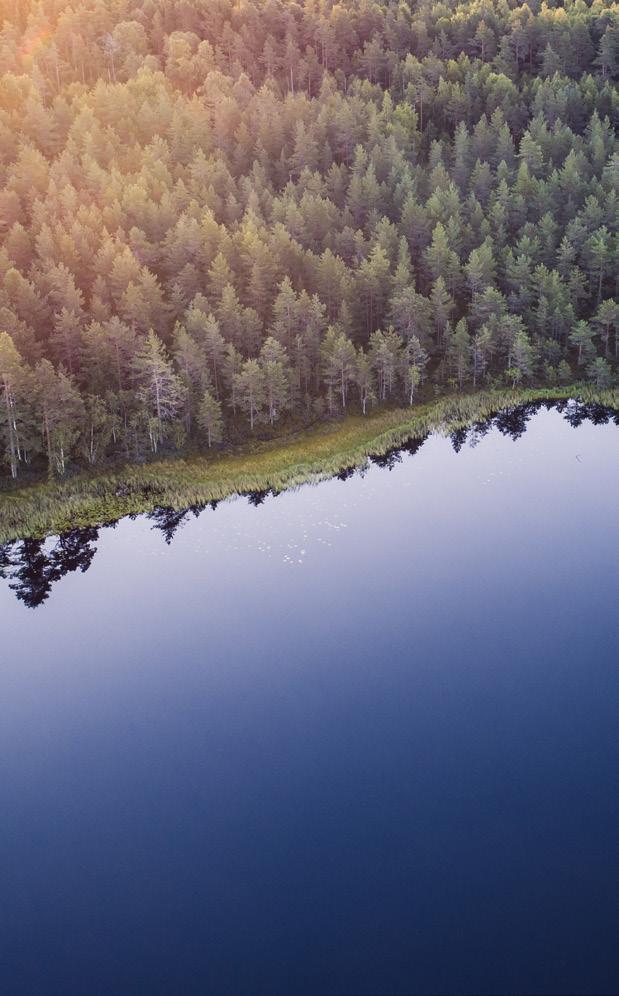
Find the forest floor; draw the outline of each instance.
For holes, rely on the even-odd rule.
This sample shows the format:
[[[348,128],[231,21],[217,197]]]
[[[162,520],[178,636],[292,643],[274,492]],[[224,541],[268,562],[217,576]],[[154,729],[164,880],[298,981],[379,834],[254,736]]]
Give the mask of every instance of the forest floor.
[[[491,390],[452,395],[408,408],[381,408],[365,416],[358,414],[323,421],[295,434],[265,441],[251,441],[237,447],[183,458],[171,457],[138,465],[122,465],[97,473],[86,473],[9,490],[0,495],[0,542],[59,534],[76,527],[94,526],[112,522],[126,515],[148,512],[162,506],[178,510],[192,506],[198,506],[239,494],[283,490],[334,476],[346,469],[363,466],[370,456],[379,456],[411,439],[419,439],[434,431],[449,433],[483,419],[501,410],[526,403],[574,398],[619,408],[619,390],[597,392],[589,386],[573,385],[566,387]]]

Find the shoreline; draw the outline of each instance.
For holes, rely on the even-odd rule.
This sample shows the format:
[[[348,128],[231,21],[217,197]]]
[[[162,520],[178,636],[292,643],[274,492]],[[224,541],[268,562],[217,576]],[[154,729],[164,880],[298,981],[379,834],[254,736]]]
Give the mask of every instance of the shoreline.
[[[291,436],[246,444],[204,456],[169,458],[138,465],[121,465],[97,474],[81,473],[70,478],[29,484],[0,494],[0,543],[57,535],[73,528],[109,524],[127,516],[165,507],[177,510],[252,492],[281,491],[333,477],[344,470],[363,466],[371,456],[379,456],[411,439],[419,439],[434,431],[449,433],[495,414],[500,410],[534,402],[557,402],[571,398],[619,409],[619,390],[597,391],[589,385],[571,385],[567,387],[502,389],[447,396],[409,408],[381,409],[365,416],[350,413],[337,421],[326,421]]]

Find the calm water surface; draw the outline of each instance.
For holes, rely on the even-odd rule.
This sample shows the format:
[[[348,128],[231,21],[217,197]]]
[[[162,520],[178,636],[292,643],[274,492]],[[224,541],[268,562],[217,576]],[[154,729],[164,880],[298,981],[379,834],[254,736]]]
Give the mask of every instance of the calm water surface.
[[[597,425],[571,408],[533,413],[523,436],[518,418],[453,441],[433,436],[417,450],[355,475],[253,504],[242,498],[179,520],[165,513],[53,542],[5,549],[0,595],[1,646],[0,693],[0,990],[7,996],[184,996],[198,994],[616,993],[619,989],[619,614],[619,429],[613,420]]]

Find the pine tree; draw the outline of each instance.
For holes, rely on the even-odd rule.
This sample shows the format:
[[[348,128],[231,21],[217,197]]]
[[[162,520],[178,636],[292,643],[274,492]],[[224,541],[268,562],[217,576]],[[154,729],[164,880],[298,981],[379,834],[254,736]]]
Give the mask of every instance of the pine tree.
[[[322,346],[323,368],[323,375],[327,388],[330,411],[333,403],[332,398],[334,390],[339,393],[342,409],[346,408],[349,387],[354,377],[356,364],[356,354],[353,344],[344,334],[334,327],[329,327]]]
[[[378,396],[380,400],[384,400],[390,396],[393,390],[396,376],[400,363],[402,342],[392,328],[385,333],[377,329],[370,338],[370,359],[376,376],[378,387]]]
[[[472,296],[481,291],[486,287],[494,284],[495,276],[495,252],[492,240],[487,238],[481,246],[471,251],[465,269],[467,280]]]
[[[448,322],[455,306],[453,300],[449,294],[445,285],[443,278],[439,276],[433,286],[430,298],[436,336],[436,344],[440,347],[443,335]]]
[[[388,297],[390,288],[390,280],[389,276],[390,266],[387,256],[383,247],[377,244],[372,250],[369,257],[362,262],[359,268],[358,285],[365,308],[366,329],[369,333],[381,323],[384,314],[385,302]]]
[[[2,392],[2,400],[0,410],[0,423],[12,479],[17,478],[19,461],[23,458],[20,442],[20,426],[23,422],[25,406],[24,390],[25,384],[25,369],[22,359],[9,335],[5,332],[0,332],[0,388]]]
[[[443,281],[450,294],[454,294],[460,283],[460,264],[457,254],[450,248],[444,226],[440,222],[434,227],[431,246],[425,251],[424,258],[428,271],[435,285],[439,278]]]
[[[114,414],[110,410],[104,399],[96,395],[87,395],[84,399],[84,419],[81,427],[80,448],[83,456],[89,465],[93,466],[97,464],[105,454],[113,437],[116,426]]]
[[[489,357],[493,346],[491,333],[487,326],[483,326],[480,330],[473,338],[471,344],[472,363],[473,373],[473,386],[477,386],[478,382],[485,376],[487,369]]]
[[[364,416],[367,412],[367,406],[375,398],[374,387],[373,369],[369,358],[363,350],[359,349],[357,352],[355,368],[355,381],[359,394],[362,412]]]
[[[569,335],[569,342],[578,349],[577,362],[579,366],[586,362],[591,357],[594,352],[593,339],[594,333],[587,321],[581,320],[574,325]]]
[[[264,379],[264,394],[270,425],[274,423],[282,412],[289,408],[291,399],[291,377],[286,350],[275,338],[269,337],[265,341],[261,350],[259,360]]]
[[[447,359],[450,370],[454,372],[460,391],[469,375],[471,364],[471,340],[466,319],[461,319],[456,325],[454,331],[449,340]]]
[[[236,386],[237,376],[241,372],[243,365],[243,357],[233,344],[228,343],[222,362],[222,375],[230,397],[230,404],[234,414],[236,414],[237,402]]]
[[[228,286],[234,286],[234,275],[225,257],[222,252],[218,252],[209,270],[208,279],[208,285],[210,296],[216,306],[221,300],[224,289]]]
[[[591,321],[599,330],[604,345],[605,355],[609,356],[609,342],[611,330],[614,329],[615,333],[615,356],[619,355],[619,303],[609,299],[601,302],[596,312]]]
[[[240,373],[235,375],[235,394],[236,402],[239,406],[248,416],[252,432],[256,423],[262,416],[265,400],[265,380],[263,371],[257,360],[251,359],[244,362]]]
[[[516,334],[512,348],[512,368],[518,370],[521,379],[529,378],[532,374],[534,358],[533,351],[529,337],[524,330],[519,330]]]
[[[296,294],[287,275],[279,285],[278,293],[273,306],[273,322],[271,328],[272,335],[288,349],[289,349],[299,329],[298,320],[299,305]]]
[[[209,385],[210,379],[205,349],[190,335],[185,327],[177,322],[174,330],[173,341],[173,357],[183,388],[183,398],[184,422],[187,433],[191,433],[192,421],[192,414],[198,403],[198,399]]]
[[[208,389],[203,394],[198,411],[198,423],[207,436],[208,447],[211,448],[213,444],[221,442],[223,438],[223,422],[221,404]]]
[[[608,361],[602,357],[596,357],[587,368],[587,377],[595,386],[599,390],[607,389],[612,384],[612,372]]]
[[[56,372],[49,360],[40,360],[34,371],[34,405],[39,421],[47,455],[49,476],[64,475],[67,463],[71,457],[79,438],[84,414],[83,402],[75,386],[63,370]]]
[[[152,451],[156,452],[164,435],[166,424],[172,422],[180,411],[185,393],[181,380],[174,372],[172,365],[165,353],[165,348],[153,330],[150,330],[133,363],[133,371],[137,387],[137,396],[149,417],[148,430]]]
[[[587,241],[585,248],[586,255],[588,259],[589,271],[596,288],[596,299],[599,304],[602,297],[603,282],[612,257],[611,238],[606,226],[602,226],[593,233]]]

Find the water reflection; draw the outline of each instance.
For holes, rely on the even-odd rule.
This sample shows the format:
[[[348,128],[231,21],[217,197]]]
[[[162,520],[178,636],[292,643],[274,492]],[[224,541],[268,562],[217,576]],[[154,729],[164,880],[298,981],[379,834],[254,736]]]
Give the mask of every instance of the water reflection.
[[[27,607],[36,608],[48,598],[54,584],[67,574],[77,571],[84,573],[90,566],[97,549],[95,543],[98,537],[98,529],[93,527],[73,529],[53,541],[28,539],[0,546],[0,576],[8,580],[9,586]]]
[[[590,421],[595,425],[602,425],[612,422],[619,426],[619,412],[597,403],[582,404],[571,401],[566,401],[556,405],[557,410],[561,412],[570,425],[575,428],[579,426],[586,420]]]
[[[47,600],[54,585],[66,575],[76,571],[87,572],[97,549],[98,528],[74,528],[57,538],[42,540],[27,539],[0,545],[0,577],[6,580],[18,599],[30,608],[36,608]],[[524,434],[532,417],[539,411],[555,409],[571,427],[577,428],[587,420],[596,425],[612,423],[619,425],[619,412],[595,403],[582,403],[570,400],[558,402],[535,402],[500,411],[487,419],[453,431],[449,436],[453,449],[457,454],[464,446],[475,447],[493,428],[516,442]],[[179,510],[161,506],[146,515],[155,530],[160,531],[166,544],[170,544],[181,525],[191,517],[199,517],[206,508],[217,509],[218,501],[213,501]],[[381,455],[370,457],[370,462],[378,467],[390,470],[400,463],[404,454],[415,455],[426,441],[427,437],[414,439]],[[245,494],[248,502],[255,507],[261,506],[267,498],[278,496],[272,489]],[[343,481],[364,472],[364,468],[351,466],[340,471],[336,476]]]
[[[417,453],[429,437],[426,435],[417,439],[411,439],[402,444],[387,451],[381,455],[370,456],[370,462],[375,465],[383,469],[392,470],[396,465],[400,463],[404,454],[412,456]]]
[[[252,492],[248,492],[244,495],[248,500],[249,504],[255,507],[262,505],[269,496],[277,497],[278,492],[272,489],[267,489],[265,490],[260,490]]]
[[[153,528],[160,530],[167,545],[171,544],[172,540],[180,526],[185,521],[192,515],[197,518],[206,506],[202,504],[198,504],[179,511],[168,507],[160,507],[147,514],[147,518],[153,522]],[[217,503],[210,503],[211,507],[215,508]]]

